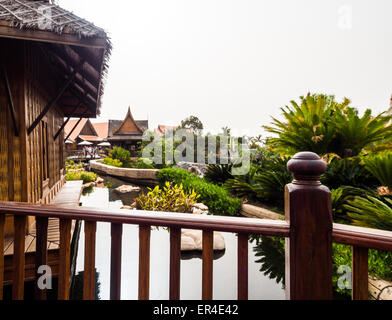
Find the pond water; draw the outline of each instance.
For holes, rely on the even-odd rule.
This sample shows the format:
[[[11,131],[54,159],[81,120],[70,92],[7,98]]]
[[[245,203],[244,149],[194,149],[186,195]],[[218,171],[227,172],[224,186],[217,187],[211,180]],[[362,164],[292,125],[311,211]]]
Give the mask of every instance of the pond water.
[[[237,235],[229,233],[222,233],[226,243],[226,249],[223,253],[215,254],[213,269],[214,290],[213,295],[214,299],[232,300],[237,298]],[[157,230],[153,229],[151,233],[150,288],[150,298],[154,300],[164,300],[169,299],[169,232],[161,228]],[[138,298],[138,226],[124,225],[123,229],[122,266],[122,277],[121,298],[127,300],[134,300]],[[249,299],[284,299],[285,295],[281,285],[263,274],[260,270],[261,266],[254,250],[255,244],[249,243]],[[96,266],[98,275],[99,291],[99,299],[104,300],[110,299],[110,223],[97,223],[96,252]],[[181,300],[201,300],[202,270],[201,254],[182,254],[181,261]],[[94,187],[91,192],[82,196],[81,201],[83,206],[105,208],[109,210],[113,208],[118,209],[133,202],[135,195],[120,195],[112,188],[125,183],[120,180],[109,177],[104,177],[105,181],[112,183],[113,187],[109,188],[100,188]],[[76,274],[84,269],[84,233],[82,224],[76,267]]]

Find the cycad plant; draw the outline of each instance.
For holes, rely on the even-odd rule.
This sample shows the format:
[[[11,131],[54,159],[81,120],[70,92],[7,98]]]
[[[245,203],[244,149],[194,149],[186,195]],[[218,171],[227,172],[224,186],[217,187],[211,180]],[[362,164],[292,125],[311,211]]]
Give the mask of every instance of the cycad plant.
[[[360,226],[380,229],[392,231],[392,200],[387,197],[377,197],[367,196],[365,197],[359,196],[354,198],[354,200],[348,201],[348,204],[344,206],[347,211],[348,216],[353,220],[354,224]]]
[[[385,152],[374,155],[369,155],[371,156],[364,157],[363,161],[367,170],[379,181],[382,186],[387,186],[392,191],[392,152],[388,151],[390,152]]]
[[[361,118],[357,110],[349,106],[350,102],[346,97],[341,103],[336,101],[334,96],[321,94],[309,94],[305,97],[300,97],[300,105],[291,100],[291,105],[281,109],[282,110],[285,121],[280,121],[273,117],[272,126],[263,126],[267,131],[277,135],[277,137],[269,138],[267,142],[277,151],[283,154],[292,155],[301,151],[311,151],[321,155],[329,153],[334,153],[342,157],[349,157],[358,155],[364,149],[379,141],[390,141],[392,137],[392,127],[388,125],[392,117],[383,113],[373,117],[368,109]]]

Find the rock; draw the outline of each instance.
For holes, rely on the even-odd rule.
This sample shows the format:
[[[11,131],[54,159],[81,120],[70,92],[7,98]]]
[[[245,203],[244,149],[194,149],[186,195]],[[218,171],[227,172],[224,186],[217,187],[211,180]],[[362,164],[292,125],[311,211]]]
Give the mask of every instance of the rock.
[[[184,169],[196,174],[197,175],[201,177],[203,176],[207,169],[208,165],[199,163],[187,162],[182,162],[184,161],[177,163],[175,167]]]
[[[206,204],[200,203],[195,203],[193,207],[200,210],[204,211],[208,211],[209,210],[208,206],[204,205]]]
[[[96,179],[96,183],[99,184],[103,183],[104,181],[104,179],[100,177],[99,177]]]
[[[95,182],[92,182],[84,184],[83,185],[82,187],[84,188],[87,188],[95,186]]]
[[[199,209],[193,208],[193,210],[192,214],[199,214],[197,215],[203,214],[203,211]]]
[[[120,209],[132,210],[133,208],[130,206],[122,206]]]
[[[192,250],[202,251],[202,230],[182,229],[181,236],[181,250],[184,251],[194,251]],[[218,232],[214,232],[213,249],[214,251],[218,251],[225,250],[225,242],[223,236]]]
[[[188,168],[188,172],[192,173],[198,176],[202,176],[202,172],[201,171],[198,167],[194,166],[192,166]]]
[[[280,220],[285,217],[284,216],[277,213],[271,211],[267,209],[248,204],[243,204],[242,207],[241,214],[247,217],[276,220]]]
[[[119,187],[114,190],[120,193],[127,193],[136,192],[140,192],[140,187],[128,185],[123,185]]]

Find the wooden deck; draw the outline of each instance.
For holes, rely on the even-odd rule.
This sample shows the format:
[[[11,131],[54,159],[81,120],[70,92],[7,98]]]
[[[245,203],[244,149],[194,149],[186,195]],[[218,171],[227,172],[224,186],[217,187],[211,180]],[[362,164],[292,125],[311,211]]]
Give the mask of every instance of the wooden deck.
[[[60,241],[59,223],[59,219],[55,218],[50,218],[48,222],[47,246],[48,252],[48,265],[50,265],[52,269],[52,273],[55,277],[58,272],[59,245]],[[79,205],[83,181],[68,181],[62,188],[50,204],[56,206],[75,207]],[[25,257],[26,261],[25,266],[25,281],[31,281],[35,279],[35,262],[34,258],[36,249],[36,234],[35,219],[30,228],[31,231],[25,236]],[[4,280],[4,284],[7,285],[12,283],[12,259],[14,251],[14,238],[6,238],[4,248],[4,263],[5,267]],[[73,220],[71,232],[71,236],[73,236],[75,225],[75,220]]]

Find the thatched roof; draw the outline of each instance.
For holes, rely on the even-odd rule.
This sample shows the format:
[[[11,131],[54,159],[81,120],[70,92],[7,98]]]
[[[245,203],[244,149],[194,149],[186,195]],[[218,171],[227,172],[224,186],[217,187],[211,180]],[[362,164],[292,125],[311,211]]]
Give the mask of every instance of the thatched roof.
[[[0,37],[34,41],[39,42],[41,49],[62,79],[67,79],[76,68],[76,76],[71,88],[61,102],[65,116],[78,116],[95,117],[99,112],[109,60],[111,48],[110,40],[104,30],[49,1],[17,0],[0,0]],[[80,99],[84,108],[79,108],[75,112],[75,107],[80,104]]]

